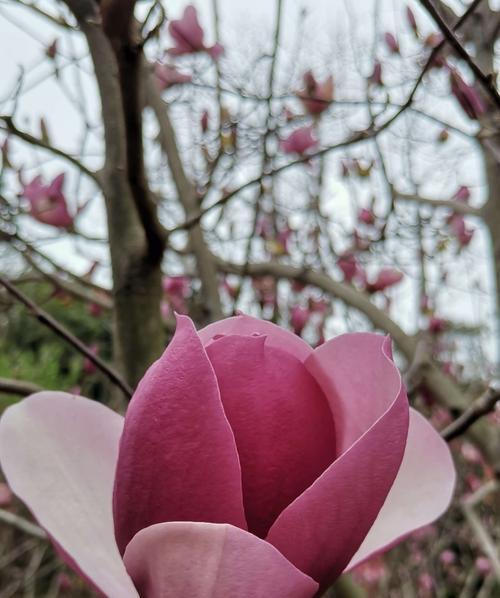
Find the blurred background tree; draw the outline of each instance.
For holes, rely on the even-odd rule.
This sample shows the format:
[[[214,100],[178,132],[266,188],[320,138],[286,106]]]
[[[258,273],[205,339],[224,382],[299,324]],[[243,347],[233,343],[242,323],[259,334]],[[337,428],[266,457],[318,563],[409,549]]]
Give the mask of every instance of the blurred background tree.
[[[128,384],[132,389],[173,333],[173,312],[188,313],[199,326],[241,310],[286,326],[315,346],[332,336],[349,330],[377,330],[391,335],[412,401],[452,442],[461,474],[455,507],[440,524],[413,536],[401,548],[365,565],[331,591],[338,596],[493,596],[500,591],[498,481],[500,461],[498,394],[500,254],[498,40],[500,13],[494,2],[368,0],[363,3],[279,0],[246,5],[226,0],[204,0],[188,6],[182,1],[8,0],[0,4],[2,84],[0,102],[1,169],[0,174],[0,243],[3,277],[87,346],[87,355],[42,323],[6,287],[0,298],[0,400],[3,407],[37,387],[78,392],[125,410]],[[77,594],[82,588],[38,538],[26,538],[25,514],[5,490],[0,560],[0,596]],[[118,387],[92,354],[109,363],[124,383]]]

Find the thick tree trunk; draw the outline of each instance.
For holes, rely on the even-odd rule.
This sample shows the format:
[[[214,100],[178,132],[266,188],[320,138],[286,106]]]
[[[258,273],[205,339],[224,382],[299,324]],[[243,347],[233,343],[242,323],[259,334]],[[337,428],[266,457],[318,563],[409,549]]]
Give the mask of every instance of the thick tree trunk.
[[[161,284],[161,259],[150,260],[147,241],[127,175],[127,141],[118,66],[114,51],[102,27],[100,15],[96,13],[96,4],[87,0],[65,0],[74,13],[87,40],[92,59],[101,100],[105,142],[105,165],[100,174],[106,207],[113,280],[114,310],[114,350],[116,365],[131,386],[135,387],[147,368],[159,355],[164,345],[163,328],[160,310]]]

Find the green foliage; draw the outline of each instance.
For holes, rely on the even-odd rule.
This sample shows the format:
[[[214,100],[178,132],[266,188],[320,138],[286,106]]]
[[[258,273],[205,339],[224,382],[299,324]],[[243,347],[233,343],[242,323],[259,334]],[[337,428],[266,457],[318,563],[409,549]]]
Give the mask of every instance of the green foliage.
[[[103,380],[98,374],[84,372],[84,357],[51,330],[36,319],[20,304],[11,304],[0,316],[0,377],[12,378],[32,382],[45,389],[66,390],[79,389],[82,393],[101,400],[107,393]],[[87,305],[76,299],[60,292],[55,293],[51,285],[44,283],[22,284],[22,290],[40,306],[88,346],[97,345],[99,349],[99,355],[109,361],[111,354],[111,330],[108,316],[102,313],[98,318],[90,314]],[[0,410],[19,398],[8,395],[0,395]]]

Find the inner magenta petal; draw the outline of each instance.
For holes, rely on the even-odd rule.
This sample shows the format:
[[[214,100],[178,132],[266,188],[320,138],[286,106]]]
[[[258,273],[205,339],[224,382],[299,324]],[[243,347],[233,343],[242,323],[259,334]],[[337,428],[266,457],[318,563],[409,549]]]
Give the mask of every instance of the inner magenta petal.
[[[332,463],[335,457],[335,433],[333,420],[326,397],[312,376],[295,356],[267,343],[265,335],[229,335],[216,339],[205,347],[215,371],[225,412],[234,434],[241,465],[244,505],[249,531],[264,538],[271,525],[284,508],[312,484],[317,477]]]

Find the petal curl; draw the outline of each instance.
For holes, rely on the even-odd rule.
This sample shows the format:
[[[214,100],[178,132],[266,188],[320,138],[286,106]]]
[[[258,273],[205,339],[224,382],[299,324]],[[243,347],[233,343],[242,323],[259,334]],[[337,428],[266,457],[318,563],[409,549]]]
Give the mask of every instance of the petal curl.
[[[270,530],[267,539],[301,570],[319,582],[322,588],[326,588],[344,569],[370,529],[378,514],[394,481],[402,460],[408,431],[408,403],[399,372],[389,357],[387,341],[377,335],[372,335],[377,342],[382,359],[374,357],[374,365],[366,370],[342,367],[340,372],[351,377],[350,383],[339,384],[339,388],[349,389],[351,400],[355,402],[357,394],[364,391],[377,400],[382,399],[383,392],[373,385],[384,383],[388,396],[379,403],[387,405],[385,409],[371,426],[302,494],[282,512]],[[357,354],[357,363],[363,360],[362,355],[364,347],[362,335]],[[364,418],[364,413],[351,411],[352,417]],[[370,411],[369,400],[359,403]],[[322,387],[325,391],[332,390],[329,384]],[[350,396],[342,396],[342,400],[347,403]],[[332,369],[336,370],[336,364],[332,363]],[[373,382],[367,385],[367,378]],[[370,354],[373,347],[370,341]],[[337,354],[339,362],[342,356]]]
[[[353,333],[338,336],[315,349],[305,365],[321,386],[329,402],[335,423],[337,436],[337,450],[339,455],[346,451],[356,440],[362,436],[389,407],[399,392],[401,381],[399,373],[392,362],[390,339],[374,333]]]
[[[111,507],[114,475],[118,453],[118,445],[123,426],[123,418],[100,403],[60,392],[41,392],[27,398],[6,410],[0,421],[0,462],[8,483],[14,492],[26,505],[55,542],[66,561],[76,568],[106,595],[128,598],[137,598],[137,593],[126,571],[115,542]]]
[[[268,337],[262,336],[225,336],[208,345],[206,350],[217,377],[224,409],[234,434],[241,464],[244,503],[249,531],[263,538],[279,513],[311,484],[333,461],[335,456],[335,429],[327,401],[319,386],[300,361],[289,353],[268,344]]]
[[[154,525],[139,532],[128,545],[124,557],[125,564],[141,596],[145,598],[231,598],[239,596],[250,598],[312,598],[318,587],[317,583],[294,567],[271,545],[251,534],[231,525],[187,522],[172,522]]]
[[[267,346],[277,348],[289,353],[296,357],[299,361],[303,362],[313,353],[313,349],[300,337],[268,321],[241,314],[236,316],[224,319],[208,325],[199,331],[199,335],[206,348],[213,338],[219,335],[237,335],[248,336],[256,333],[267,336]]]
[[[113,504],[117,543],[122,553],[128,543],[139,530],[156,523],[175,520],[204,521],[218,523],[227,522],[246,529],[241,486],[241,474],[234,436],[223,410],[216,378],[212,367],[191,320],[185,316],[178,316],[175,336],[161,358],[151,366],[140,383],[128,407],[117,466]]]
[[[347,567],[348,571],[369,558],[388,549],[406,537],[409,533],[434,521],[448,508],[454,491],[456,474],[450,451],[446,443],[428,421],[415,410],[410,409],[410,422],[407,442],[402,464],[394,483],[378,516],[365,539]]]

